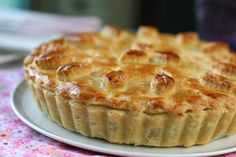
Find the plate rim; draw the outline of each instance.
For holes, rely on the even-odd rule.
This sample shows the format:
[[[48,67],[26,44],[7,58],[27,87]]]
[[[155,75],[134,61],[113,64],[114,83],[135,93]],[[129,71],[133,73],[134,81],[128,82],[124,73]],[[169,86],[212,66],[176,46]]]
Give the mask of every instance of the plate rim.
[[[142,153],[138,152],[138,154],[134,152],[130,152],[112,149],[97,146],[93,146],[86,144],[78,142],[72,141],[71,140],[64,137],[61,137],[53,133],[52,131],[46,130],[42,128],[22,115],[16,106],[20,104],[16,103],[17,95],[19,95],[18,91],[22,88],[24,89],[22,90],[27,90],[29,87],[26,80],[23,79],[16,85],[12,92],[10,96],[10,101],[11,107],[16,115],[21,120],[28,126],[32,129],[48,137],[58,141],[75,147],[84,149],[96,152],[122,156],[134,156],[138,157],[145,156],[149,157],[158,156],[173,157],[171,156],[181,157],[185,157],[194,156],[192,157],[201,156],[209,156],[220,155],[230,153],[236,151],[236,145],[231,147],[214,151],[196,153],[176,154],[172,153],[168,154],[156,154],[150,153],[152,154]],[[167,148],[163,148],[164,149],[169,149]],[[83,135],[77,134],[81,136]],[[163,149],[161,148],[159,148],[159,149]],[[111,144],[113,143],[108,143]]]

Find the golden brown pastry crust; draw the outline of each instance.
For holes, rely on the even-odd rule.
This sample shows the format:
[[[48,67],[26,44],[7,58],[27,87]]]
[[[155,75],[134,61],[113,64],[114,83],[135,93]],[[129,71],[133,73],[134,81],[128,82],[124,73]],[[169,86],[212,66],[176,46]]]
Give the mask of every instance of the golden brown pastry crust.
[[[136,34],[124,30],[113,26],[106,26],[101,32],[95,33],[87,33],[71,34],[64,37],[41,45],[25,58],[24,63],[24,69],[27,80],[32,84],[38,98],[42,95],[37,89],[43,89],[45,91],[52,92],[58,98],[57,103],[61,103],[61,100],[73,100],[83,104],[83,106],[92,105],[100,106],[118,110],[131,112],[134,114],[142,113],[154,115],[163,114],[170,116],[175,116],[179,118],[189,116],[189,114],[198,115],[206,111],[211,112],[223,113],[228,112],[235,112],[236,108],[236,90],[235,86],[236,76],[236,55],[230,52],[227,44],[216,42],[208,42],[200,40],[197,34],[192,32],[186,33],[181,33],[176,35],[158,33],[158,30],[152,27],[140,27]],[[178,144],[181,145],[191,145],[196,143],[188,144]],[[159,146],[156,143],[151,145]],[[176,144],[168,145],[162,146],[171,146]]]
[[[68,35],[64,38],[53,41],[42,45],[25,59],[25,65],[26,77],[34,81],[42,83],[45,87],[55,91],[61,94],[61,96],[68,96],[76,95],[78,99],[85,93],[93,92],[104,97],[103,105],[123,109],[146,110],[147,106],[144,102],[160,95],[167,99],[168,103],[176,104],[181,109],[183,115],[186,112],[185,107],[186,103],[193,112],[197,112],[199,108],[193,103],[188,102],[188,95],[182,98],[182,103],[177,103],[174,98],[179,96],[180,91],[192,91],[193,101],[206,101],[205,107],[210,109],[209,102],[222,103],[229,99],[235,101],[235,94],[230,90],[231,86],[235,86],[236,69],[236,65],[232,60],[236,55],[226,52],[229,48],[225,43],[200,41],[195,33],[183,33],[176,36],[167,35],[159,33],[155,28],[141,27],[136,35],[116,27],[108,26],[103,29],[101,33],[85,33]],[[219,89],[225,96],[209,97],[207,91],[203,92],[197,88],[190,86],[192,79],[195,79],[197,84],[205,89],[210,88],[211,93],[217,93]],[[61,90],[67,89],[68,83],[78,88],[78,94],[74,91],[68,90],[66,95]],[[223,61],[211,57],[211,53],[216,53],[224,55]],[[173,114],[180,114],[176,110],[177,106],[173,105],[173,108],[164,111]],[[186,43],[194,43],[199,46],[189,51],[189,47],[185,47]],[[95,101],[88,98],[79,101]],[[117,100],[123,101],[121,105],[117,104]],[[230,106],[235,107],[235,102]],[[119,43],[123,50],[120,50]],[[174,71],[170,71],[171,67]],[[141,106],[136,103],[143,104]],[[213,73],[210,76],[209,72]],[[85,91],[84,86],[87,87]],[[151,38],[145,38],[151,36]]]

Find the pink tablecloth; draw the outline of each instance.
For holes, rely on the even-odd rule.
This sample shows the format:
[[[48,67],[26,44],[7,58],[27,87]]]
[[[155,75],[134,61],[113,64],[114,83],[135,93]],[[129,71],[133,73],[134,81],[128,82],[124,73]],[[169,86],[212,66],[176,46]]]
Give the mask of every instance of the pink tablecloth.
[[[9,157],[15,156],[32,157],[30,156],[39,157],[43,156],[62,157],[73,157],[78,156],[82,157],[95,156],[93,155],[100,156],[107,156],[100,153],[94,152],[73,147],[54,140],[47,137],[33,130],[24,124],[13,112],[10,105],[10,96],[14,88],[18,83],[19,81],[23,79],[23,75],[22,70],[16,69],[18,70],[0,70],[0,157],[4,156]],[[222,157],[236,157],[236,153],[232,153],[230,154],[222,155]]]
[[[0,70],[0,156],[3,157],[22,157],[39,157],[43,156],[50,157],[75,157],[79,156],[82,157],[95,156],[93,155],[100,156],[107,156],[100,153],[94,152],[73,147],[63,143],[56,141],[45,136],[33,130],[26,125],[16,116],[11,108],[10,100],[12,91],[19,81],[23,79],[23,75],[22,70],[11,70],[13,71]]]

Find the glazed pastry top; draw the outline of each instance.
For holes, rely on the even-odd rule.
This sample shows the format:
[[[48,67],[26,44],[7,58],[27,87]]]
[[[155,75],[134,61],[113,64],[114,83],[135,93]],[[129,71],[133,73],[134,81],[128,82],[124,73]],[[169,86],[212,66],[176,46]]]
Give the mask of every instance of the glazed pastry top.
[[[160,33],[155,27],[140,27],[135,34],[113,26],[105,26],[100,32],[71,34],[67,35],[61,38],[41,45],[25,58],[24,63],[24,70],[27,79],[40,84],[44,87],[54,92],[58,96],[68,99],[82,102],[86,104],[101,105],[124,110],[130,110],[136,112],[143,112],[152,114],[165,112],[176,115],[182,115],[188,112],[196,112],[206,110],[225,110],[236,107],[236,88],[235,84],[236,78],[236,54],[232,53],[226,43],[216,42],[207,42],[199,39],[198,34],[193,32],[181,33],[175,35]]]

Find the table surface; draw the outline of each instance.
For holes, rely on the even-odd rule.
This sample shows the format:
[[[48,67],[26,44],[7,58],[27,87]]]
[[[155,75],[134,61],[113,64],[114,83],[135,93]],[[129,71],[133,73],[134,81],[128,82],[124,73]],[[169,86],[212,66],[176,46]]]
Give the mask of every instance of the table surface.
[[[11,108],[10,100],[11,98],[11,94],[16,85],[24,78],[23,72],[20,67],[20,63],[15,63],[8,65],[0,65],[0,126],[0,156],[22,156],[24,157],[39,156],[73,157],[79,156],[82,157],[87,157],[91,156],[104,157],[109,155],[107,155],[78,148],[56,141],[45,136],[33,130],[26,125],[16,116]],[[222,155],[219,157],[236,157],[236,152],[229,154]]]
[[[0,65],[0,157],[6,157],[16,156],[29,157],[33,156],[35,157],[39,156],[39,157],[43,156],[62,157],[74,157],[78,156],[83,157],[94,156],[94,155],[103,157],[107,155],[78,148],[56,141],[45,136],[33,130],[22,122],[14,113],[11,107],[11,94],[16,85],[24,78],[23,71],[19,67],[15,67],[11,65]],[[21,66],[18,63],[17,66]]]

